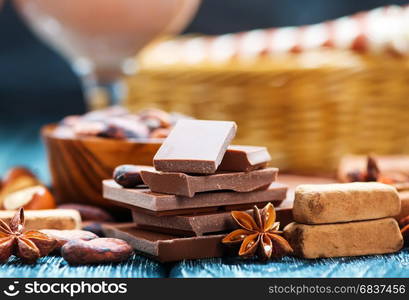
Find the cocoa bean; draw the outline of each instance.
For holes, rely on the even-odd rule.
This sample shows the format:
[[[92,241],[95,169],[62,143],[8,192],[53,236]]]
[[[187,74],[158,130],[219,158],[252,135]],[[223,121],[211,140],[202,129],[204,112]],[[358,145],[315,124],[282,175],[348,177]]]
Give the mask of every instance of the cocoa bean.
[[[99,237],[97,235],[89,231],[81,230],[61,230],[49,229],[45,229],[43,230],[39,230],[43,233],[57,240],[57,245],[55,249],[56,251],[60,251],[62,246],[63,246],[68,242],[72,240],[78,240],[76,239],[87,241],[94,239]]]
[[[62,247],[61,252],[64,259],[71,264],[92,264],[103,263],[120,262],[126,260],[132,255],[133,251],[132,247],[126,242],[122,240],[113,238],[98,238],[87,241],[79,240],[71,240]]]

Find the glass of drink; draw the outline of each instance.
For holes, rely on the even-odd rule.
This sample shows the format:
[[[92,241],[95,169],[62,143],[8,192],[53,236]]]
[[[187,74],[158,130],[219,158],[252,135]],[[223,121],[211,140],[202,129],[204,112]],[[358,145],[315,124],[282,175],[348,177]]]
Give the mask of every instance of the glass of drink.
[[[81,76],[84,89],[84,93],[89,109],[94,109],[118,103],[126,96],[126,89],[121,80],[122,75],[129,75],[138,71],[134,55],[148,43],[160,35],[166,35],[175,34],[182,30],[191,19],[198,8],[200,0],[15,0],[14,2],[18,10],[32,30],[69,60],[75,72]]]

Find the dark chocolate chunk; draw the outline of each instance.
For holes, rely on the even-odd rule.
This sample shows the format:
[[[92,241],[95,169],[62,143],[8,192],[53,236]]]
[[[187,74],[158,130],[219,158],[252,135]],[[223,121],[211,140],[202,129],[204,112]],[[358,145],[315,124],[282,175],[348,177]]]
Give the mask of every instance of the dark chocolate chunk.
[[[167,262],[178,261],[186,259],[196,259],[217,257],[221,257],[225,254],[226,250],[221,241],[226,234],[222,234],[194,237],[180,237],[173,235],[138,229],[133,225],[104,226],[105,235],[109,237],[121,239],[127,242],[138,252],[162,262]]]
[[[161,232],[189,236],[199,236],[210,233],[214,233],[228,231],[238,228],[237,222],[235,222],[231,215],[231,211],[225,212],[219,212],[196,214],[169,216],[153,216],[133,210],[133,218],[134,222],[138,228]],[[277,207],[276,212],[276,221],[280,223],[281,228],[292,222],[292,209],[288,208],[281,209]],[[251,215],[252,215],[252,210],[245,211]],[[262,208],[264,203],[257,206]]]
[[[141,173],[142,179],[152,192],[156,192],[189,197],[193,197],[195,193],[222,190],[229,190],[239,192],[248,192],[268,187],[277,178],[278,168],[268,168],[247,172],[223,172],[210,175],[190,175],[182,173],[171,172],[147,171],[142,170]]]
[[[220,204],[219,206],[191,208],[185,209],[170,210],[154,211],[132,206],[128,204],[113,201],[118,205],[146,214],[154,216],[167,216],[186,215],[193,214],[195,215],[205,213],[212,213],[229,211],[236,210],[246,210],[252,208],[255,204],[259,207],[264,207],[270,201],[275,207],[280,206],[283,202],[283,200],[271,200],[266,202],[250,203],[234,205],[226,205]]]
[[[234,122],[222,121],[186,120],[179,120],[154,157],[154,165],[156,170],[160,171],[189,173],[206,174],[214,174],[220,164],[228,146],[235,135],[237,126]]]
[[[272,159],[266,147],[250,146],[232,145],[228,147],[228,148],[218,169],[220,171],[238,171],[236,172],[244,171],[246,172],[266,167],[267,163]]]

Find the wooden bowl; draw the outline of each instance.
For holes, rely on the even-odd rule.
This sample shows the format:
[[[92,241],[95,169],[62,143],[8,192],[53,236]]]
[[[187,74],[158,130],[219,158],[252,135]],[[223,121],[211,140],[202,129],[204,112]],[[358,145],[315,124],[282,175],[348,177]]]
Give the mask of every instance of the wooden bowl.
[[[94,137],[80,138],[64,138],[58,137],[53,134],[56,125],[51,124],[43,126],[41,133],[46,146],[50,171],[55,195],[60,203],[78,203],[95,205],[113,210],[118,210],[112,203],[102,198],[102,180],[112,178],[113,169],[121,164],[129,164],[152,165],[153,157],[159,148],[162,140],[142,141],[118,140]]]

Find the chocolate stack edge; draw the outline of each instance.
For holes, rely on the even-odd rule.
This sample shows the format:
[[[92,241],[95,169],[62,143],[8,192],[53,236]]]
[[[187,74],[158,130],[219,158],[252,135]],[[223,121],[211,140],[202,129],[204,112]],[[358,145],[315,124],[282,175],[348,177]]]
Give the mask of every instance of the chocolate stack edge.
[[[173,215],[215,211],[237,209],[246,205],[251,207],[258,203],[272,202],[276,207],[286,198],[287,186],[283,184],[273,182],[267,189],[244,193],[225,191],[198,193],[192,198],[167,194],[155,193],[146,188],[128,189],[121,187],[113,180],[103,180],[103,197],[118,205],[142,210],[146,213],[159,216],[164,215]]]
[[[169,262],[178,261],[186,259],[195,259],[219,257],[223,257],[226,251],[221,242],[225,234],[212,235],[206,236],[181,237],[173,235],[138,229],[132,223],[131,225],[113,226],[103,226],[103,231],[106,236],[122,239],[128,242],[137,252],[152,258],[160,262]]]
[[[138,228],[165,233],[189,236],[199,236],[216,233],[224,232],[239,228],[235,221],[233,219],[230,212],[224,212],[208,213],[184,215],[166,216],[160,217],[160,218],[133,210],[132,213],[134,222]],[[292,222],[292,210],[289,208],[276,208],[276,219],[280,224],[283,227]],[[252,215],[252,210],[246,210],[248,214]],[[264,204],[258,206],[259,208],[263,208]]]

